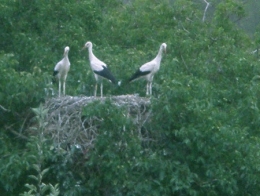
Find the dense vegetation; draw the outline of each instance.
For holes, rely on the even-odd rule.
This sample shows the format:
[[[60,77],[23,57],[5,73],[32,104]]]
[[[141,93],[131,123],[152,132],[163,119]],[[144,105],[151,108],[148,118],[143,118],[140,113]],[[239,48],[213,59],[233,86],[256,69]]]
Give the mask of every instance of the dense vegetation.
[[[0,189],[1,195],[164,195],[260,195],[260,121],[259,102],[260,90],[259,75],[260,71],[258,49],[260,43],[259,31],[249,34],[240,28],[247,14],[246,9],[253,5],[237,0],[212,0],[209,8],[206,13],[206,21],[202,20],[206,4],[202,1],[184,0],[135,0],[131,1],[109,0],[68,0],[64,1],[2,0],[0,16],[0,106]],[[101,125],[95,146],[84,158],[76,147],[60,152],[55,149],[50,139],[41,134],[45,127],[44,116],[47,112],[40,106],[46,99],[57,95],[57,85],[51,83],[54,65],[61,59],[64,47],[70,46],[69,56],[71,67],[67,81],[67,94],[73,96],[80,95],[93,96],[94,78],[89,66],[87,51],[80,51],[86,41],[92,41],[94,53],[107,64],[116,77],[122,81],[122,88],[115,88],[109,82],[104,83],[104,95],[140,94],[145,97],[145,82],[139,81],[129,85],[124,82],[139,66],[155,57],[162,42],[168,43],[167,53],[163,58],[159,73],[155,76],[151,100],[152,120],[143,125],[142,130],[149,133],[150,142],[142,142],[130,121],[121,115],[120,108],[114,108],[108,103],[88,106],[86,115],[98,115],[104,119]],[[39,125],[32,131],[26,131],[32,123]],[[259,6],[259,2],[254,1],[255,6]]]

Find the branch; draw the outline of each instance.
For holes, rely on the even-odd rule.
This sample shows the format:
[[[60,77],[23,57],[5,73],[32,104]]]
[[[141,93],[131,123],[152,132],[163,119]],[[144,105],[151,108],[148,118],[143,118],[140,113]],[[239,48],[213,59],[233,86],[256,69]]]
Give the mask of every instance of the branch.
[[[257,54],[256,55],[258,59],[259,53],[259,48],[257,48],[257,49],[249,53],[253,54]]]
[[[202,21],[204,22],[205,20],[207,10],[210,4],[211,3],[207,2],[207,0],[205,0],[203,1],[207,4],[206,5],[204,12]]]
[[[11,111],[5,108],[1,105],[0,104],[0,108],[5,111],[8,112],[9,112]]]
[[[182,24],[181,22],[181,25],[184,31],[190,34],[190,32],[186,29],[185,28]]]
[[[182,55],[181,56],[182,60],[187,70],[189,70],[187,65]]]
[[[22,139],[26,140],[30,139],[24,135],[20,133],[19,133],[12,128],[13,125],[9,126],[8,127],[6,126],[5,128],[10,131],[15,135]]]

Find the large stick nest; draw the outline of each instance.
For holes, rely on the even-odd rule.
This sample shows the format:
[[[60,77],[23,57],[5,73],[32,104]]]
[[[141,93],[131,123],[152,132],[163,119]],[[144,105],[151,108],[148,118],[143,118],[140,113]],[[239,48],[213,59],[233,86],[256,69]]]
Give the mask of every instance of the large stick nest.
[[[56,147],[65,149],[69,146],[73,145],[81,149],[85,152],[94,146],[94,142],[98,133],[98,129],[100,124],[103,119],[97,116],[85,117],[82,114],[83,108],[89,104],[94,102],[97,104],[103,104],[108,98],[114,106],[127,108],[127,112],[126,116],[130,118],[136,126],[140,137],[145,137],[141,131],[141,129],[146,121],[149,119],[151,113],[149,108],[150,102],[150,98],[143,98],[138,96],[132,95],[122,95],[120,96],[114,96],[101,98],[95,97],[74,97],[68,96],[57,98],[52,98],[46,101],[44,107],[48,109],[48,113],[46,117],[47,125],[44,130],[44,134],[52,139]]]

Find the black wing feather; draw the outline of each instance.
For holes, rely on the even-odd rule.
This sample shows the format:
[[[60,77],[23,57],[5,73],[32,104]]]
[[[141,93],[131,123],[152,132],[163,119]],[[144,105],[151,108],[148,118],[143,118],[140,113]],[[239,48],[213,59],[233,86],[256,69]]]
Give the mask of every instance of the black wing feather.
[[[56,76],[59,72],[55,70],[54,69],[53,76]]]
[[[59,72],[55,70],[54,69],[52,81],[54,83],[56,83],[57,78],[56,77]]]
[[[129,80],[129,82],[130,82],[138,78],[146,75],[150,73],[152,71],[144,71],[142,72],[139,68],[131,77]]]
[[[102,65],[103,69],[102,71],[94,71],[95,74],[96,72],[96,74],[105,78],[109,80],[114,84],[116,84],[116,80],[114,76],[112,74],[107,67],[103,66]]]

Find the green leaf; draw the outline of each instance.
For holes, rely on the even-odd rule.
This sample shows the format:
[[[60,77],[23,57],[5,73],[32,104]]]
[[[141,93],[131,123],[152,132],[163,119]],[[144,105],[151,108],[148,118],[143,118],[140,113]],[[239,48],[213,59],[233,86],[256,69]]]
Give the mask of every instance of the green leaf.
[[[29,176],[32,180],[33,179],[38,182],[38,177],[33,175],[29,175],[28,178]]]
[[[49,171],[49,168],[45,168],[47,169],[44,169],[41,173],[42,177],[43,176]]]

